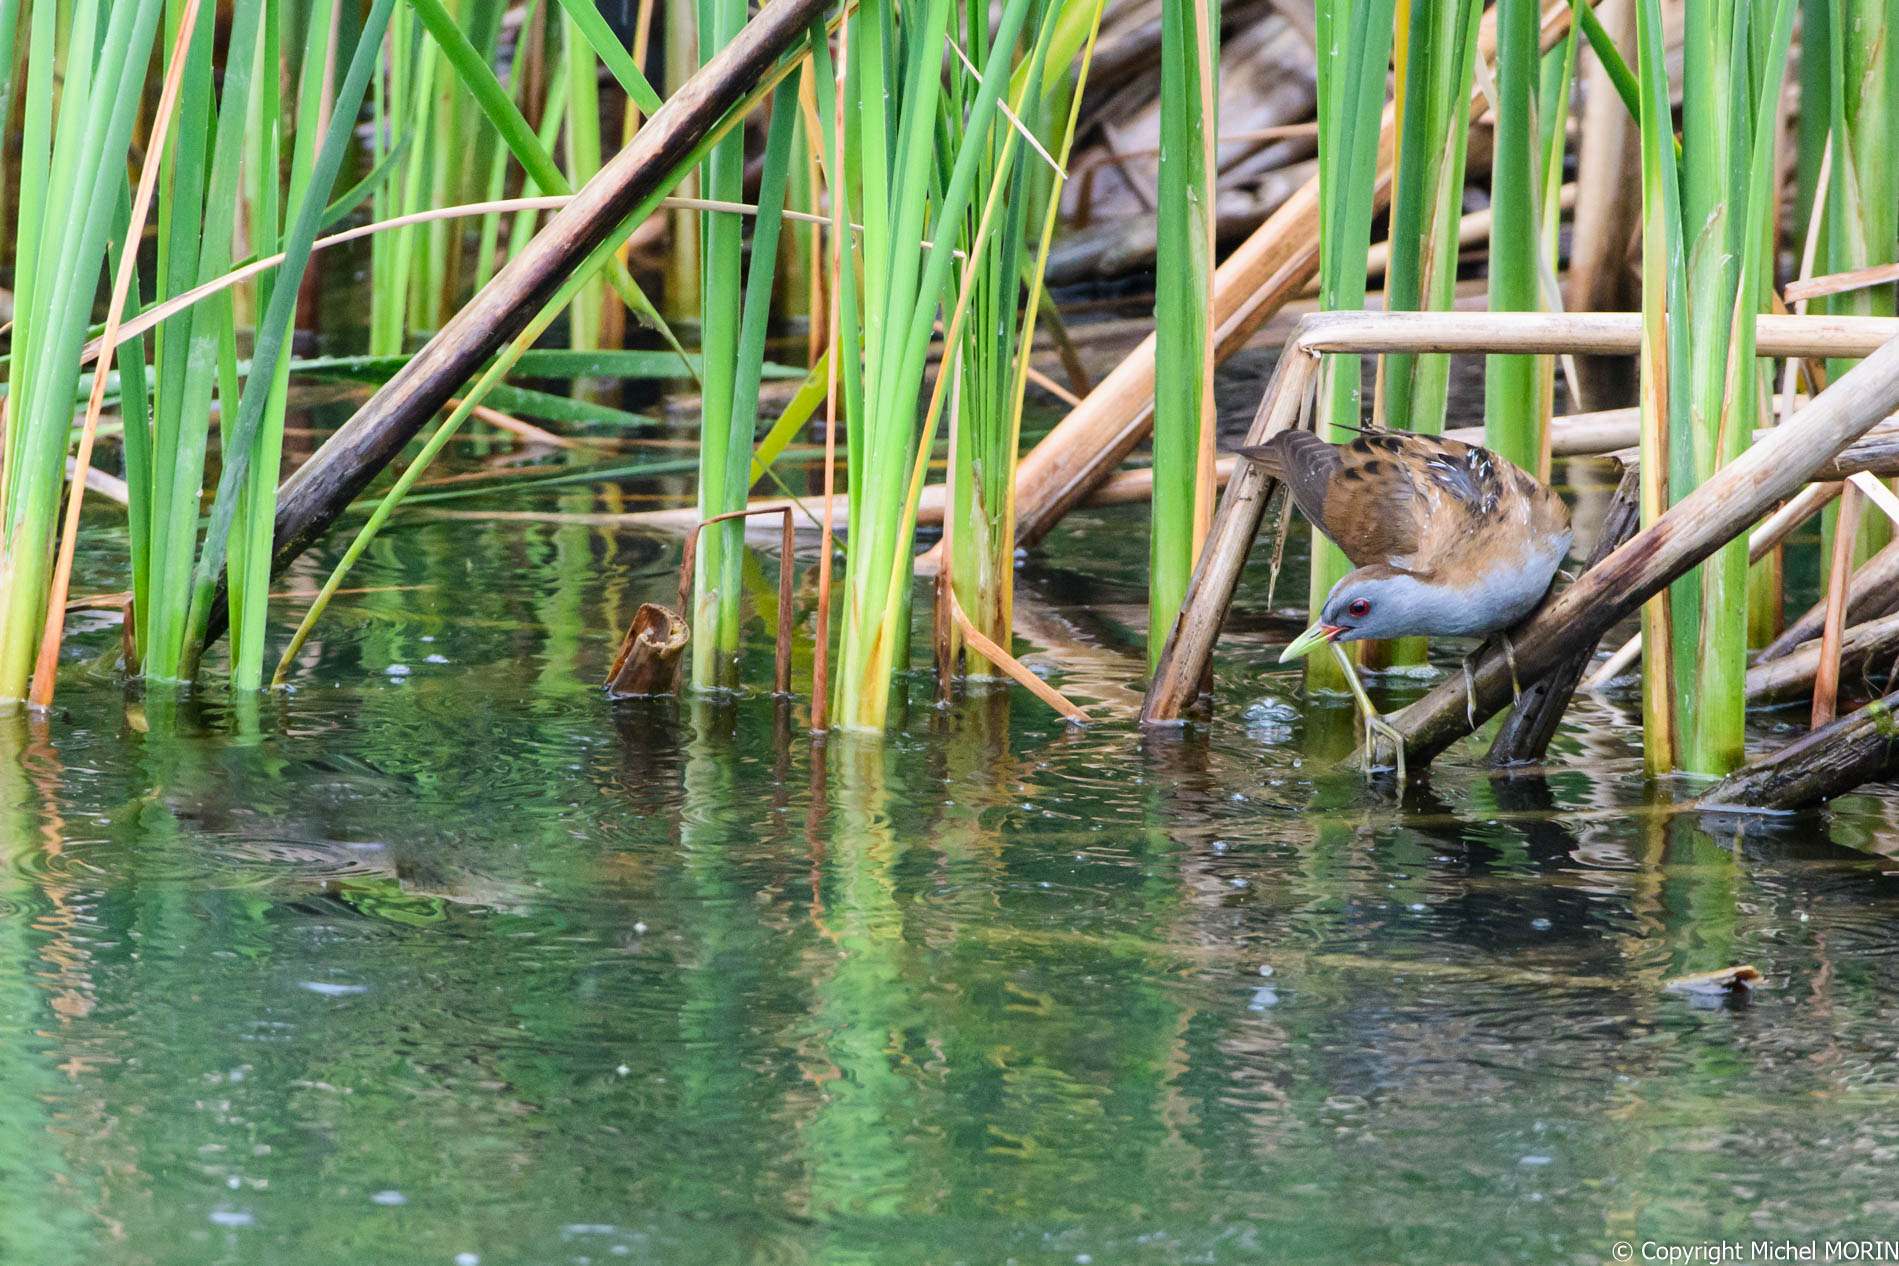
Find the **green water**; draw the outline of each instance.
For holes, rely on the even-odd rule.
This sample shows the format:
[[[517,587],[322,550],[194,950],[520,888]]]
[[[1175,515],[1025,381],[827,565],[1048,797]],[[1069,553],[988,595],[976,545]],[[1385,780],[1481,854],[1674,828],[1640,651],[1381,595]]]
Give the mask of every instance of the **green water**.
[[[633,606],[670,589],[678,542],[583,524],[408,521],[377,544],[314,641],[288,698],[127,696],[81,662],[118,638],[113,618],[85,617],[51,724],[0,723],[0,1258],[9,1263],[275,1263],[1605,1261],[1615,1241],[1890,1239],[1899,1228],[1899,946],[1890,794],[1749,828],[1656,815],[1640,773],[1629,699],[1581,702],[1546,779],[1493,780],[1463,746],[1401,800],[1332,768],[1352,725],[1343,700],[1308,709],[1274,654],[1295,623],[1268,609],[1256,560],[1219,665],[1220,707],[1208,726],[1143,739],[1114,688],[1138,673],[1144,547],[1138,510],[1078,515],[1022,575],[1024,652],[1108,720],[1073,732],[1020,691],[935,710],[920,676],[885,745],[809,743],[803,701],[609,705],[595,688]],[[1742,961],[1768,977],[1749,1007],[1711,1007],[1662,990],[1665,978]],[[80,589],[116,588],[122,541],[101,515]],[[769,640],[755,625],[747,673],[767,681]],[[573,488],[510,506],[592,508]],[[311,589],[335,542],[284,583]],[[1386,704],[1416,696],[1424,683],[1385,681]]]

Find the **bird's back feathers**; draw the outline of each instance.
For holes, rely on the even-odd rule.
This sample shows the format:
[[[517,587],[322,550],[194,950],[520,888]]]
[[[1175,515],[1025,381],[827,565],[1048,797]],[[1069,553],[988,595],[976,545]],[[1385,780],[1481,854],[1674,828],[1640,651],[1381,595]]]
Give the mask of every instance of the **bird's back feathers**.
[[[1333,445],[1301,429],[1274,434],[1264,445],[1239,450],[1287,486],[1299,510],[1359,568],[1381,564],[1418,575],[1485,570],[1510,563],[1495,546],[1505,538],[1568,539],[1568,512],[1554,492],[1521,470],[1479,446],[1408,432],[1372,431],[1344,445]]]

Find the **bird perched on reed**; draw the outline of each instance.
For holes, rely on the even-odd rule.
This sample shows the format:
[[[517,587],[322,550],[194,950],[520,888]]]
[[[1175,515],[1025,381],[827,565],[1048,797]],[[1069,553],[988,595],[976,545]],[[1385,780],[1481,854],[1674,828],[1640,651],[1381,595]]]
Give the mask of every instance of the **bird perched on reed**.
[[[1281,662],[1290,662],[1324,643],[1336,654],[1366,722],[1368,770],[1377,735],[1393,743],[1398,778],[1405,778],[1402,735],[1376,712],[1340,644],[1360,639],[1498,634],[1523,620],[1543,598],[1569,548],[1572,533],[1567,509],[1550,487],[1484,448],[1420,433],[1373,431],[1336,446],[1305,430],[1287,430],[1240,452],[1283,483],[1303,515],[1344,553],[1355,568],[1332,586],[1315,623],[1283,651]]]

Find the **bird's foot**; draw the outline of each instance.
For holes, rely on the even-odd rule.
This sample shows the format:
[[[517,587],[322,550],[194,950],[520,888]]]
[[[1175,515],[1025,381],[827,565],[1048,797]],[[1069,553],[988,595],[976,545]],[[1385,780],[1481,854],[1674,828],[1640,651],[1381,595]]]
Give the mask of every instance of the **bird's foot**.
[[[1471,729],[1475,730],[1478,725],[1475,696],[1474,667],[1478,655],[1481,651],[1481,646],[1478,651],[1465,656],[1462,661],[1462,668],[1466,693],[1467,717]]]
[[[1403,734],[1392,724],[1376,713],[1366,713],[1363,717],[1365,728],[1364,771],[1368,777],[1374,775],[1379,767],[1377,757],[1380,738],[1389,741],[1392,751],[1392,762],[1397,782],[1401,787],[1406,781],[1405,741]]]

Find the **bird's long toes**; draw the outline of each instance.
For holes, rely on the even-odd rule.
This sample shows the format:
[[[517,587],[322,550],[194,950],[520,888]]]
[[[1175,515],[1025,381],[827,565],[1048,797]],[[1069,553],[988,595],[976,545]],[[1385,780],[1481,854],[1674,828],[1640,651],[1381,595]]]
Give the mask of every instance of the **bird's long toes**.
[[[1365,773],[1370,777],[1381,767],[1378,763],[1378,751],[1381,739],[1390,743],[1392,752],[1392,765],[1397,781],[1401,786],[1406,780],[1405,742],[1402,733],[1394,726],[1381,718],[1367,716],[1364,762]]]

